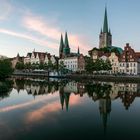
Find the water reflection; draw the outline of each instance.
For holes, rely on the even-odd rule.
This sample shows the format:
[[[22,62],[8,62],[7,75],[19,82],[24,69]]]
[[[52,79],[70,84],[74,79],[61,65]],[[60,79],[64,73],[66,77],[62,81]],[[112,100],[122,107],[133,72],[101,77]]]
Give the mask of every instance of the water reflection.
[[[69,112],[72,102],[73,101],[75,106],[76,105],[80,102],[79,98],[83,100],[83,97],[87,97],[88,99],[94,103],[97,103],[99,112],[102,122],[104,133],[106,133],[108,125],[108,119],[111,113],[112,109],[112,103],[117,100],[121,101],[121,105],[123,105],[125,109],[126,110],[130,110],[129,109],[134,102],[137,97],[140,97],[140,85],[136,83],[120,83],[104,82],[92,81],[84,82],[80,82],[64,80],[52,81],[36,79],[18,79],[14,78],[13,82],[9,81],[5,82],[0,82],[0,86],[7,87],[7,90],[3,91],[1,89],[0,96],[1,101],[2,103],[2,99],[9,97],[10,99],[10,94],[12,90],[12,88],[18,92],[20,97],[20,95],[23,91],[27,93],[30,96],[34,97],[35,100],[19,105],[12,106],[5,109],[6,110],[18,109],[44,100],[45,102],[46,98],[44,96],[39,99],[35,99],[41,95],[45,95],[48,97],[50,94],[54,96],[59,97],[59,103],[56,99],[52,99],[52,104],[50,100],[48,104],[46,104],[41,108],[37,108],[32,111],[28,112],[25,119],[31,122],[36,121],[43,118],[46,111],[48,112],[51,111],[56,111],[61,109],[63,113],[65,112]],[[0,112],[4,112],[4,109],[0,109]],[[77,98],[74,98],[78,96],[78,100],[74,100]]]
[[[10,94],[12,90],[13,86],[13,81],[11,80],[7,80],[5,81],[0,81],[0,100],[5,99],[3,98],[9,97]]]

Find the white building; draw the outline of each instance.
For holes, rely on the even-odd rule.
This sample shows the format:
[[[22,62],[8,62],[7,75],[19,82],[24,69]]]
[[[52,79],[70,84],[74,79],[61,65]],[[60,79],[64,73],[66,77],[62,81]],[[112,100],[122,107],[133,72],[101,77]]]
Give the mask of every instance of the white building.
[[[59,60],[59,65],[62,61],[64,65],[66,69],[67,69],[74,72],[79,71],[84,71],[85,69],[85,61],[83,55],[81,54],[80,56],[66,57]]]

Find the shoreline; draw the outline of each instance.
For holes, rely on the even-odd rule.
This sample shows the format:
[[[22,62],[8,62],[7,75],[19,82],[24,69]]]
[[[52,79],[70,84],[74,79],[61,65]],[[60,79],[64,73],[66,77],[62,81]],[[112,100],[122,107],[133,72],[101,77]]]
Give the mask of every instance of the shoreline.
[[[93,80],[106,81],[121,82],[140,82],[140,76],[138,75],[134,76],[130,75],[121,76],[123,75],[119,76],[121,75],[117,76],[113,75],[87,75],[89,74],[85,75],[75,74],[67,75],[63,75],[49,76],[45,74],[28,73],[20,73],[20,74],[15,73],[11,76],[14,77],[23,77],[28,78],[26,77],[41,78],[54,78],[63,79],[78,80]]]

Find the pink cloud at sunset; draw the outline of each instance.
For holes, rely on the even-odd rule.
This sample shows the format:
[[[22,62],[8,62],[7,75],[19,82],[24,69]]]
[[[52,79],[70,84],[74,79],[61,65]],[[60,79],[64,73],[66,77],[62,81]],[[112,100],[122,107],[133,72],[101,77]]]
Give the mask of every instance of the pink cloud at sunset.
[[[59,29],[51,27],[48,23],[43,21],[40,17],[32,16],[28,16],[23,19],[23,23],[24,27],[25,27],[30,30],[33,31],[37,32],[48,37],[52,39],[54,39],[58,40],[60,37],[60,35],[61,31],[60,33]]]
[[[58,97],[57,96],[57,94],[53,94],[53,96],[51,95],[45,96],[41,96],[37,98],[34,100],[29,101],[24,103],[13,105],[8,106],[1,108],[0,109],[0,113],[7,112],[15,110],[20,109],[34,105],[38,103],[43,102],[50,99]]]
[[[59,47],[60,36],[62,32],[62,31],[59,27],[52,25],[45,20],[43,18],[31,15],[30,15],[23,17],[23,26],[30,31],[39,33],[40,34],[49,38],[48,40],[52,39],[57,41],[58,43],[58,44],[55,49],[58,49]],[[69,42],[70,46],[73,49],[71,50],[77,51],[78,46],[79,46],[82,53],[87,53],[87,52],[89,49],[88,43],[86,43],[86,39],[85,41],[84,36],[82,38],[80,35],[76,34],[70,34],[68,33]]]
[[[55,101],[53,102],[52,102],[44,106],[43,106],[40,108],[34,111],[28,113],[26,117],[26,122],[28,123],[32,123],[43,119],[47,117],[50,117],[48,116],[52,114],[51,113],[55,112],[59,113],[59,112],[61,109],[61,105],[59,101]],[[79,96],[71,95],[70,98],[69,105],[72,106],[76,105],[80,103],[80,99]],[[51,115],[51,119],[53,119],[52,117]]]

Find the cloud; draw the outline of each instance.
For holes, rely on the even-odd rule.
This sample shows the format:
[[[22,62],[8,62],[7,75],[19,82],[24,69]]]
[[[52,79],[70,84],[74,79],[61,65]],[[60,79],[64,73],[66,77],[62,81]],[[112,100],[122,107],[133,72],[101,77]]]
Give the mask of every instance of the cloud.
[[[41,35],[48,37],[49,40],[53,40],[54,41],[59,42],[61,33],[61,31],[65,29],[63,29],[61,30],[58,26],[58,25],[57,26],[52,24],[51,22],[50,24],[50,21],[39,16],[34,15],[30,13],[31,14],[27,14],[23,19],[23,26],[27,29],[33,33],[35,32],[40,34]],[[80,48],[80,49],[83,53],[87,53],[87,52],[89,49],[88,44],[87,44],[85,39],[82,35],[74,34],[68,34],[70,46],[73,49],[71,50],[77,51],[78,45]],[[56,49],[58,49],[59,45],[59,43],[58,44]],[[58,23],[54,23],[57,24],[58,24]]]
[[[32,16],[26,16],[23,20],[24,22],[23,23],[26,28],[32,31],[34,31],[39,33],[52,39],[58,40],[60,37],[61,32],[60,32],[58,28],[56,26],[55,28],[48,24],[51,24],[42,20],[44,19],[40,18],[42,17]]]
[[[46,105],[41,107],[42,108],[37,109],[34,111],[28,113],[26,117],[26,122],[29,123],[33,123],[37,121],[39,121],[45,118],[46,118],[46,114],[48,118],[49,116],[49,121],[51,120],[55,120],[52,115],[53,112],[60,112],[61,108],[61,105],[58,101],[54,100],[56,101],[48,102],[50,103]],[[70,97],[69,105],[72,106],[79,104],[80,102],[79,103],[80,99],[79,96],[76,96],[72,94]],[[51,114],[51,118],[50,116]]]
[[[9,106],[1,108],[0,109],[0,113],[5,112],[7,112],[15,110],[20,109],[31,106],[40,102],[43,102],[47,100],[52,99],[52,96],[50,95],[46,96],[41,97],[43,96],[41,96],[39,97],[34,100],[19,104]],[[56,94],[53,94],[53,97],[54,98],[57,96],[54,96]]]
[[[47,41],[42,39],[39,39],[36,37],[22,33],[15,32],[10,30],[0,28],[0,33],[6,34],[12,36],[13,36],[24,39],[31,41],[34,43],[39,45],[42,46],[48,47],[52,49],[56,49],[57,44],[52,42]]]

